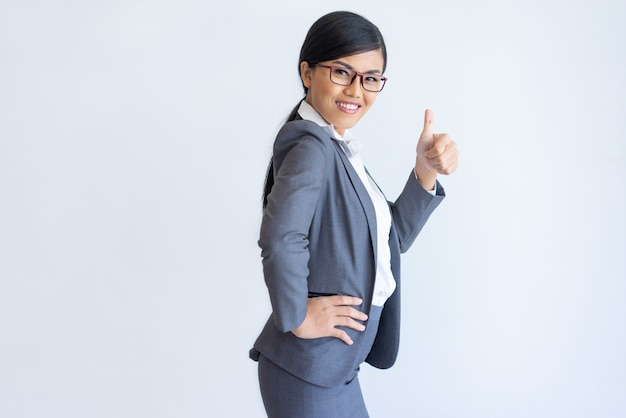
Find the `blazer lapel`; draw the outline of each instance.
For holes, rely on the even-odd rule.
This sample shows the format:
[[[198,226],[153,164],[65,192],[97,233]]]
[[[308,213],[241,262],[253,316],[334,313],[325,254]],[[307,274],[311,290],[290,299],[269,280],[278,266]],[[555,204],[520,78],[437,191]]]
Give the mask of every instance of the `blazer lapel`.
[[[357,173],[345,153],[341,148],[341,146],[337,141],[333,140],[332,141],[335,145],[337,153],[340,158],[358,197],[363,208],[367,220],[370,237],[373,249],[373,255],[376,259],[377,249],[377,234],[376,213],[372,202],[370,196]]]

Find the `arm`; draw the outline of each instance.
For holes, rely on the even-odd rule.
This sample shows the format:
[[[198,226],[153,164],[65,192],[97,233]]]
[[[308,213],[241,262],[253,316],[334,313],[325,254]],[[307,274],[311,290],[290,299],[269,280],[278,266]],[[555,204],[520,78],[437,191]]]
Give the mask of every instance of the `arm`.
[[[403,190],[395,202],[390,205],[392,213],[393,222],[397,232],[401,252],[406,252],[412,244],[436,207],[441,203],[445,196],[445,192],[442,186],[437,182],[437,194],[433,195],[424,189],[422,185],[417,180],[413,172],[411,172]]]
[[[347,333],[335,326],[347,326],[360,331],[365,327],[353,319],[365,320],[368,316],[350,306],[363,303],[359,298],[348,296],[337,296],[308,298],[309,231],[313,216],[335,151],[330,139],[313,125],[303,122],[288,127],[279,133],[274,149],[274,184],[269,195],[262,222],[259,244],[262,250],[264,275],[273,309],[275,326],[283,332],[291,331],[299,338],[315,338],[329,336],[341,339],[348,344],[353,343]]]
[[[278,135],[274,148],[274,184],[268,198],[262,221],[259,242],[263,264],[264,277],[268,288],[276,325],[283,332],[291,330],[300,325],[306,316],[308,289],[307,283],[309,254],[308,247],[308,232],[325,175],[328,149],[320,138],[309,132],[298,132],[285,126]]]
[[[407,251],[428,219],[430,215],[439,204],[445,196],[445,192],[437,180],[438,174],[450,174],[455,171],[458,165],[458,151],[455,143],[448,134],[433,134],[433,118],[431,110],[426,110],[423,130],[418,141],[415,167],[408,180],[402,193],[391,207],[395,226],[397,230],[400,243],[401,252]],[[436,194],[430,193],[426,191],[436,191]]]

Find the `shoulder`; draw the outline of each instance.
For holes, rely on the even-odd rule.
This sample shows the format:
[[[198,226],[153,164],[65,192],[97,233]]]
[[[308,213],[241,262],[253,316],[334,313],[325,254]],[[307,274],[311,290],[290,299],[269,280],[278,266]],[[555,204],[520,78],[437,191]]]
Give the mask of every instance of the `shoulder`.
[[[314,122],[306,120],[295,120],[286,123],[280,130],[277,135],[274,145],[274,152],[279,153],[284,152],[291,148],[300,144],[305,144],[309,147],[313,147],[328,152],[332,150],[332,139],[325,130]]]
[[[336,148],[333,143],[334,141],[323,128],[311,121],[297,120],[286,123],[280,130],[274,143],[272,161],[275,171],[282,170],[292,176],[298,174],[313,173],[320,178],[324,177],[323,173],[327,172],[327,167],[335,160]]]

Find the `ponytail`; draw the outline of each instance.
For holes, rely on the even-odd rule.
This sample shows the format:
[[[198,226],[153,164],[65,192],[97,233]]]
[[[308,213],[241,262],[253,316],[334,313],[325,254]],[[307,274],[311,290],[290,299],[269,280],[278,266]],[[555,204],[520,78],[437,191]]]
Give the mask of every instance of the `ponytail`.
[[[273,162],[274,161],[270,160],[266,175],[263,194],[263,210],[267,205],[267,199],[270,192],[274,183]],[[302,101],[299,101],[298,103],[292,110],[285,121],[287,123],[296,120],[298,116],[298,110]]]

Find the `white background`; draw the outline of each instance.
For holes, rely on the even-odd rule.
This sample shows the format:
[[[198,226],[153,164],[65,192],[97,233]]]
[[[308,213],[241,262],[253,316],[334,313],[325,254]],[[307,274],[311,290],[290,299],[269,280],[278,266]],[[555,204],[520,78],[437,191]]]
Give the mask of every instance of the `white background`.
[[[360,379],[372,417],[483,418],[626,417],[626,231],[624,193],[626,170],[626,4],[622,1],[431,1],[427,2],[325,1],[296,3],[292,1],[17,1],[1,0],[0,5],[0,416],[10,418],[264,417],[253,363],[246,355],[270,311],[257,243],[263,178],[276,131],[302,94],[297,72],[299,48],[310,25],[322,14],[339,8],[359,12],[379,26],[389,47],[388,84],[372,110],[355,130],[363,143],[366,165],[390,198],[397,196],[410,170],[425,108],[434,110],[436,130],[452,134],[461,152],[461,166],[454,175],[441,179],[448,195],[403,261],[403,332],[399,362],[388,372],[364,366]]]

